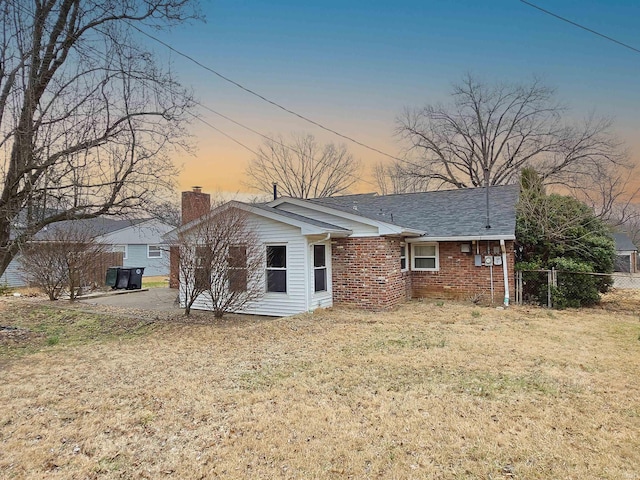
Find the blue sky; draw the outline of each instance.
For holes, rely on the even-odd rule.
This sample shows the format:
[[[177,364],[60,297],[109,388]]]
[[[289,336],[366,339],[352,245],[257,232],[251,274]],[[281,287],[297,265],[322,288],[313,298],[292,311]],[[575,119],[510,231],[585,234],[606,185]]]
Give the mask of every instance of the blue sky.
[[[451,84],[469,72],[487,81],[522,82],[537,74],[557,90],[559,99],[572,106],[572,114],[579,118],[592,111],[614,118],[619,136],[628,143],[634,158],[640,160],[640,115],[640,54],[627,49],[543,13],[517,0],[469,1],[333,1],[313,2],[297,1],[215,0],[201,3],[207,21],[178,28],[162,38],[171,45],[234,80],[291,109],[365,143],[396,156],[402,147],[393,134],[396,116],[405,107],[446,101]],[[344,142],[367,169],[386,157],[345,142],[277,109],[227,83],[178,56],[170,54],[174,70],[202,103],[264,134],[312,133],[323,141]],[[198,148],[197,155],[178,159],[185,166],[180,181],[182,189],[197,182],[207,190],[246,191],[240,182],[244,167],[253,154],[212,129],[195,123],[192,128]],[[532,3],[640,49],[640,1],[537,0]],[[262,138],[203,110],[204,119],[255,150]],[[366,183],[360,186],[361,192],[373,189]],[[153,47],[167,57],[161,46]]]

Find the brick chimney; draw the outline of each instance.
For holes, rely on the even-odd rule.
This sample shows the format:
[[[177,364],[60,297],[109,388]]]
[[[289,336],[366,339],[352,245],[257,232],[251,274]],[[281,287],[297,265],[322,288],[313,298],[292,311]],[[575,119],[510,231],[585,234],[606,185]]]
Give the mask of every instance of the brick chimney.
[[[182,192],[181,207],[182,224],[184,225],[209,212],[211,207],[210,194],[202,193],[202,188],[198,186],[194,186],[191,191]]]
[[[202,193],[202,188],[198,186],[194,186],[191,191],[182,192],[181,203],[181,221],[182,225],[186,224],[209,212],[211,205],[210,194]],[[171,288],[179,288],[179,273],[180,251],[179,247],[175,246],[170,246],[170,271],[169,284]]]

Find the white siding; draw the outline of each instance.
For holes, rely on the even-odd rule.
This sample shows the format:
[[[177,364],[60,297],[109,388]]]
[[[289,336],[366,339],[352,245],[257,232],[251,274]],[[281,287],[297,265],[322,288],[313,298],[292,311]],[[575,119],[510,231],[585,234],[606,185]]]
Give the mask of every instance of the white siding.
[[[4,273],[0,277],[0,285],[7,285],[11,287],[25,286],[26,283],[20,270],[20,257],[16,256],[11,262],[8,266]]]
[[[307,262],[307,254],[308,244],[306,238],[302,236],[300,228],[291,226],[277,221],[258,216],[251,215],[250,225],[257,233],[262,244],[272,244],[287,245],[287,293],[273,293],[265,292],[262,298],[249,304],[241,311],[236,313],[244,313],[271,316],[286,316],[308,311],[308,290],[309,280]],[[194,304],[192,308],[206,310],[211,308],[211,301],[202,294]],[[261,288],[266,291],[263,278]],[[264,251],[266,269],[266,245]]]
[[[148,258],[148,244],[129,244],[127,247],[127,258],[123,260],[123,267],[145,267],[144,276],[148,277],[150,276],[169,275],[169,255],[168,248],[162,248],[162,258]]]
[[[318,211],[301,206],[285,202],[277,206],[277,208],[288,212],[293,213],[341,227],[351,230],[353,232],[353,236],[379,236],[379,227],[367,225],[363,223]],[[354,211],[354,215],[359,212]]]

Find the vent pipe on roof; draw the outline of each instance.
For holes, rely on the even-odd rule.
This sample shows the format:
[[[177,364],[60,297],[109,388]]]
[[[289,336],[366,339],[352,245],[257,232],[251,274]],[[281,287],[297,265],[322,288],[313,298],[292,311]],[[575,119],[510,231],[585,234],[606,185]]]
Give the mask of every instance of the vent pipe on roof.
[[[274,182],[273,185],[273,200],[276,200],[278,198],[277,189],[277,183]]]
[[[491,227],[490,222],[490,218],[489,195],[489,169],[485,167],[484,171],[484,175],[486,195],[486,223],[485,227],[486,229],[490,229]]]

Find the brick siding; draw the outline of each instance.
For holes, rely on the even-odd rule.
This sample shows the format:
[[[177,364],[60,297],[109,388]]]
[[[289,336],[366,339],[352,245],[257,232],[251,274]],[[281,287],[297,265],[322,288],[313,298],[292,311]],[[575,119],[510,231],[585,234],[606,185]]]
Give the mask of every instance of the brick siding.
[[[192,191],[184,191],[181,195],[181,224],[184,225],[196,219],[210,211],[211,205],[210,194],[203,193],[200,187],[194,186]],[[169,284],[170,288],[179,288],[179,246],[170,246],[170,267]]]
[[[365,238],[346,238],[334,240],[332,244],[332,269],[333,299],[335,304],[351,305],[370,310],[381,310],[390,308],[406,300],[410,293],[410,279],[409,272],[401,272],[400,259],[400,239],[380,237],[367,237]]]
[[[439,271],[414,271],[402,272],[400,266],[400,251],[401,239],[379,237],[336,239],[332,243],[332,265],[333,295],[335,304],[351,305],[369,310],[378,310],[389,309],[409,298],[440,298],[470,300],[477,300],[487,302],[491,300],[491,267],[476,267],[473,260],[477,247],[469,242],[439,242]],[[504,295],[503,266],[493,266],[494,303],[502,303]],[[512,241],[506,241],[506,246],[510,293],[513,299],[514,245]],[[461,244],[471,245],[471,253],[461,253]],[[487,251],[487,242],[481,241],[480,252],[484,256]],[[499,241],[488,242],[490,251],[499,246]],[[407,248],[407,265],[411,265],[410,249]]]
[[[412,298],[441,298],[467,300],[473,299],[487,302],[491,300],[491,268],[485,266],[477,267],[474,263],[474,258],[476,251],[476,245],[471,245],[471,253],[461,253],[461,244],[471,244],[471,242],[439,242],[439,271],[428,272],[422,271],[412,271]],[[493,266],[494,303],[502,303],[504,296],[503,266]],[[511,299],[513,298],[514,246],[513,241],[506,241],[506,247],[509,285]],[[483,241],[480,244],[480,254],[484,257],[487,253],[487,242]],[[493,252],[493,248],[500,246],[498,241],[489,242],[489,251]]]

